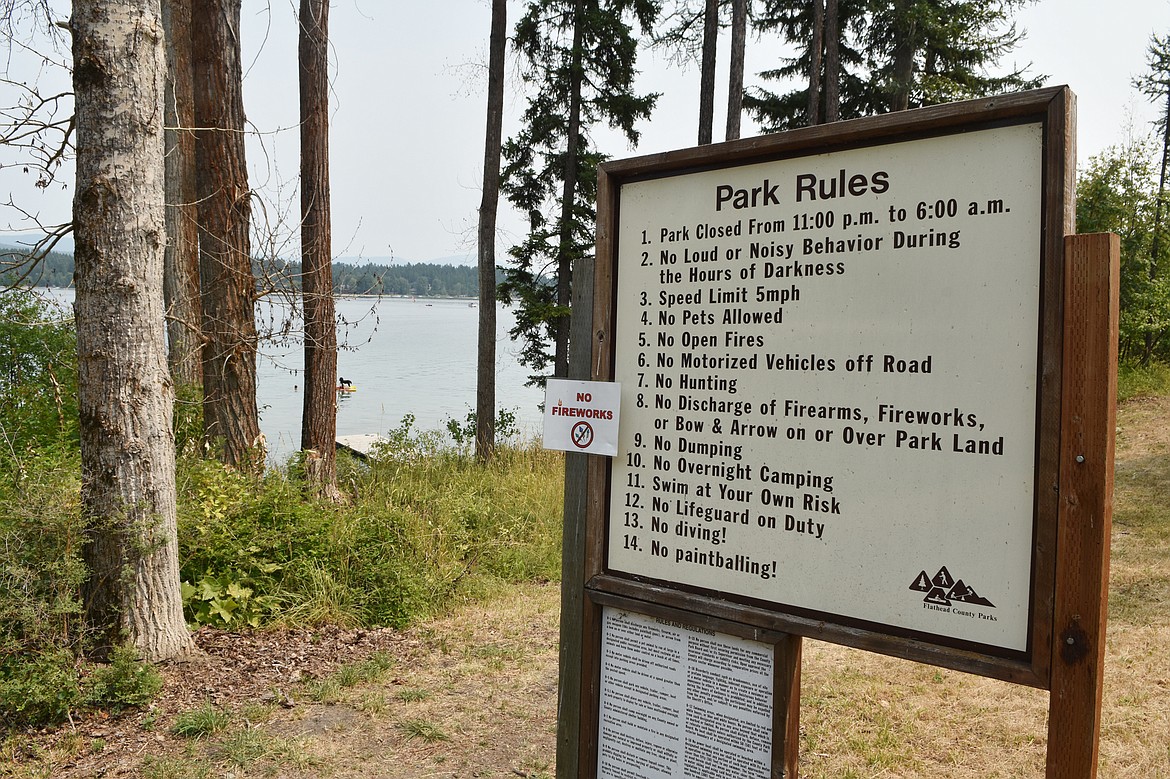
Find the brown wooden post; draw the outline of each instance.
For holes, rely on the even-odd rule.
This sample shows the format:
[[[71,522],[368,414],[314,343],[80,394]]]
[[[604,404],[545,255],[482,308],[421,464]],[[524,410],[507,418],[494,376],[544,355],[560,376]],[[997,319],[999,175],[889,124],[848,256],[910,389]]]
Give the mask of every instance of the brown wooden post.
[[[1051,668],[1047,779],[1091,779],[1096,778],[1106,632],[1108,573],[1113,487],[1118,331],[1119,237],[1111,233],[1065,237],[1064,363],[1061,419],[1060,502],[1057,541],[1056,590]]]
[[[799,721],[802,645],[802,637],[795,635],[789,635],[775,645],[774,684],[773,746],[774,759],[773,776],[779,779],[795,779],[798,775],[799,747]]]

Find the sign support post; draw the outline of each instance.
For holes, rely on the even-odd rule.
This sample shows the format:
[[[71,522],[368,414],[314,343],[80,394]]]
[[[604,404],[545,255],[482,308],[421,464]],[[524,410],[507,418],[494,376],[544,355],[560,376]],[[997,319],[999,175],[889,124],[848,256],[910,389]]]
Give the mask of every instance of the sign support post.
[[[1072,235],[1065,240],[1065,296],[1062,431],[1059,525],[1057,540],[1056,594],[1052,651],[1047,766],[1047,779],[1093,779],[1097,774],[1099,732],[1106,633],[1107,593],[1112,506],[1118,346],[1119,238],[1114,234]]]

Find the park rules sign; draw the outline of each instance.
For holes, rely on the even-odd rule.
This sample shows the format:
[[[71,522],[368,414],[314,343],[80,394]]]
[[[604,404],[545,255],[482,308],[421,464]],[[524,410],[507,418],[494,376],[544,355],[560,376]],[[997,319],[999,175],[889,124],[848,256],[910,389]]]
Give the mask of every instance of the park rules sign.
[[[636,182],[621,187],[615,371],[628,413],[613,469],[608,555],[613,570],[882,625],[1022,652],[1027,648],[1033,523],[1041,230],[1042,128],[1036,122]]]
[[[809,637],[1050,690],[1048,775],[1091,777],[1097,754],[1111,511],[1119,272],[1117,236],[1073,234],[1075,96],[1064,86],[813,127],[762,137],[604,163],[598,169],[597,249],[593,274],[574,285],[574,306],[592,304],[592,319],[574,319],[575,377],[610,387],[622,412],[611,457],[567,456],[558,774],[589,779],[792,776],[798,772],[801,641]],[[590,389],[576,386],[557,417],[585,414]],[[564,449],[582,451],[591,431],[569,425]]]
[[[1054,490],[1060,434],[1061,261],[1071,170],[1059,89],[821,127],[736,143],[602,165],[593,379],[619,384],[623,420],[593,519],[599,552],[589,586],[601,595],[648,599],[715,617],[1043,685],[1047,660],[1034,652],[1049,632],[1057,496]]]

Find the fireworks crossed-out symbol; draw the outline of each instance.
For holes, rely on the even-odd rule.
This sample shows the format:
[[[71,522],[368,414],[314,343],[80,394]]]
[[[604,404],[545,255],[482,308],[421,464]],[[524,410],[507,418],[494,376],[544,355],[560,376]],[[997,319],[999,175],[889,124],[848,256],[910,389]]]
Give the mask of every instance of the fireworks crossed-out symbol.
[[[571,431],[571,437],[573,444],[579,448],[587,448],[592,442],[594,435],[593,429],[589,423],[585,421],[580,421],[575,424]]]

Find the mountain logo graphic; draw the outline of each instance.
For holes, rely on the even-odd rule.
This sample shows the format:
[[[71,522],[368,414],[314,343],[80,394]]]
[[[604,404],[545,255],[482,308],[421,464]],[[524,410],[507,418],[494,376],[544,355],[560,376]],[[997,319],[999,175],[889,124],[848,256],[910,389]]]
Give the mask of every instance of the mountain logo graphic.
[[[955,601],[967,604],[995,608],[994,604],[988,599],[980,595],[969,585],[961,579],[956,580],[944,565],[933,577],[929,576],[925,569],[920,572],[909,586],[910,590],[926,593],[924,602],[942,606],[949,606]]]

